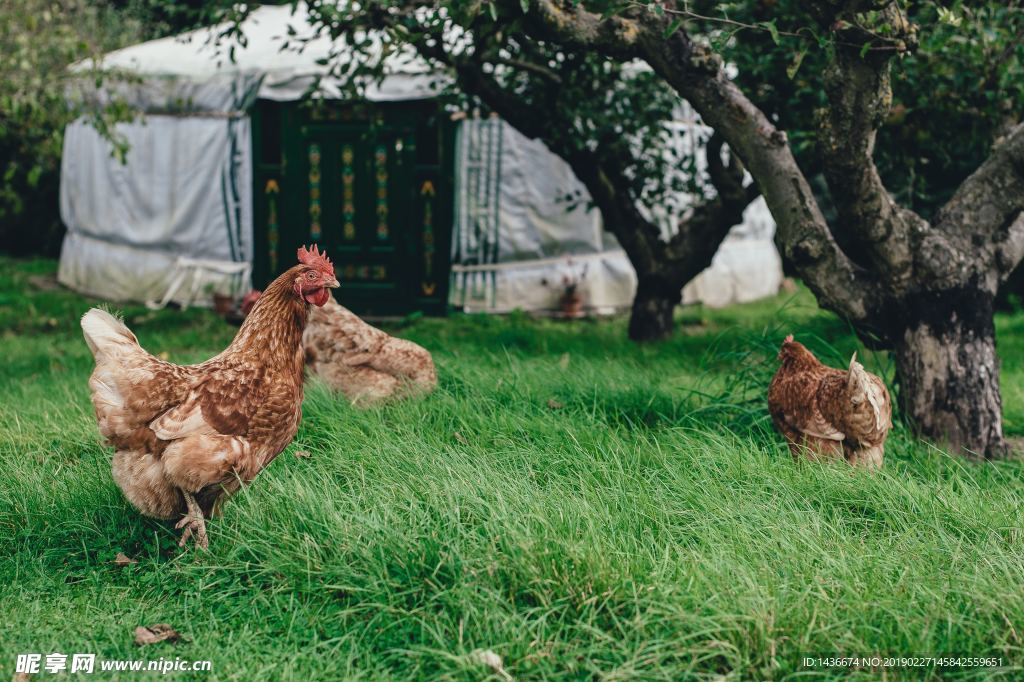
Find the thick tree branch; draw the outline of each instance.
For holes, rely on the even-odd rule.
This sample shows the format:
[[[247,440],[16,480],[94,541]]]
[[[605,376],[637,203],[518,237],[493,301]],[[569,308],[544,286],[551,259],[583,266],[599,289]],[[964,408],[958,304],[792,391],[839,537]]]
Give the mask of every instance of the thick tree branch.
[[[1018,246],[1021,217],[1024,212],[1024,124],[1018,124],[1006,137],[999,141],[988,159],[970,176],[964,181],[949,201],[937,214],[934,221],[935,227],[944,234],[970,239],[974,249],[996,248],[997,266],[1003,278],[1021,261],[1021,251]],[[981,267],[987,264],[975,255],[975,259]]]
[[[638,21],[624,15],[616,14],[606,17],[587,11],[580,3],[561,0],[530,0],[525,20],[537,37],[558,37],[580,47],[598,48],[608,56],[629,59],[635,57],[634,49],[640,33]],[[512,11],[520,0],[506,0]]]
[[[825,305],[855,322],[865,322],[868,317],[867,308],[874,286],[869,277],[843,254],[834,240],[806,179],[800,170],[788,146],[785,134],[777,130],[767,118],[726,76],[719,64],[713,64],[710,51],[693,45],[679,31],[667,40],[646,30],[642,55],[699,112],[706,123],[722,134],[753,176],[773,213],[777,223],[777,241],[787,257],[796,264],[807,284],[814,290]]]
[[[890,59],[896,53],[891,51],[874,52],[862,51],[859,46],[869,45],[875,38],[850,29],[843,29],[844,38],[834,51],[834,58],[823,75],[830,106],[819,117],[819,150],[823,158],[823,169],[838,215],[836,228],[865,260],[864,265],[886,280],[892,294],[898,296],[907,290],[913,273],[914,258],[913,235],[926,229],[927,225],[919,216],[898,206],[883,185],[873,159],[876,133],[883,123],[891,105]],[[817,8],[824,21],[830,24],[836,17],[830,10],[843,10],[838,4],[820,1],[806,3]],[[880,12],[889,26],[908,26],[896,7],[890,4]],[[901,38],[897,31],[890,40],[905,44],[911,37]]]

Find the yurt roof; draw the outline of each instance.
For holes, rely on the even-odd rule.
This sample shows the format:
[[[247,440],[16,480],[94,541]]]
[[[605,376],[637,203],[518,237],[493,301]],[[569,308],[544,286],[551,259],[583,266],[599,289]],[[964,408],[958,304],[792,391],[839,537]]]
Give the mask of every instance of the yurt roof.
[[[234,101],[238,102],[238,90],[257,88],[256,97],[288,102],[302,98],[319,77],[318,95],[329,98],[342,96],[341,84],[328,76],[329,68],[321,62],[330,58],[335,64],[355,53],[346,53],[342,39],[334,40],[312,22],[306,4],[300,3],[296,6],[261,6],[252,11],[240,25],[244,43],[233,38],[216,39],[230,26],[225,24],[197,29],[177,36],[148,41],[111,52],[103,56],[98,65],[103,70],[127,72],[152,86],[154,82],[176,83],[192,97],[211,94],[209,88],[216,85],[235,91]],[[381,83],[366,83],[365,97],[374,101],[412,100],[432,97],[438,93],[442,75],[409,48],[388,55],[384,65],[385,78]],[[368,61],[379,59],[382,41],[379,33],[369,32],[358,37],[369,39]],[[89,71],[95,66],[91,59],[72,66],[75,71]],[[213,101],[196,101],[193,107],[201,110],[215,108]],[[161,100],[170,95],[163,87],[155,99]],[[138,103],[158,107],[159,101]],[[133,93],[138,101],[138,87]]]

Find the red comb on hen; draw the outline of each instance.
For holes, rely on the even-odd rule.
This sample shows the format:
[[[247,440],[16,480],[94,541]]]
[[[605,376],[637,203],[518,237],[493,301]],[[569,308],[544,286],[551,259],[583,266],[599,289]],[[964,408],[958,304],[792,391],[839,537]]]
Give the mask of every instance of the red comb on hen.
[[[307,265],[333,277],[335,276],[333,264],[327,256],[326,251],[321,253],[318,249],[317,244],[312,244],[312,250],[307,250],[304,246],[299,248],[297,252],[297,256],[300,263]]]
[[[785,338],[784,343],[790,343],[794,342],[794,335],[790,334]]]

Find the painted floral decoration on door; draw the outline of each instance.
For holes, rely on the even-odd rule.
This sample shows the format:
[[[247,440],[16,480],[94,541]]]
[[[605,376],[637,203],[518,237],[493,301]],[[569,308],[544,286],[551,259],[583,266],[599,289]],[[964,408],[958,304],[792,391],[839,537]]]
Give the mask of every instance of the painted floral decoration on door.
[[[311,143],[308,154],[310,168],[309,173],[309,191],[310,237],[314,240],[320,240],[322,232],[320,221],[321,214],[320,197],[320,182],[321,178],[320,167],[320,160],[321,156],[319,145]]]
[[[354,150],[352,144],[345,144],[342,149],[342,217],[343,221],[342,236],[348,242],[354,240],[356,236],[354,194],[355,177],[354,164]]]
[[[378,144],[375,150],[376,184],[376,204],[377,226],[376,233],[379,240],[385,240],[389,238],[388,217],[387,190],[388,177],[387,168],[387,146],[383,144]]]

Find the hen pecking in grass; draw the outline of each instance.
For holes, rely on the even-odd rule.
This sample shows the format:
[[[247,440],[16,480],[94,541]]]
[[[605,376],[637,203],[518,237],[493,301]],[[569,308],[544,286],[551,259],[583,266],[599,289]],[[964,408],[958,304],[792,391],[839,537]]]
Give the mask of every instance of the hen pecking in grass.
[[[881,379],[865,370],[854,354],[847,371],[826,367],[805,347],[790,336],[783,342],[778,355],[781,364],[770,385],[768,393],[769,412],[777,429],[787,440],[793,456],[804,454],[812,459],[844,457],[852,465],[881,469],[884,455],[884,442],[892,425],[890,395]]]

